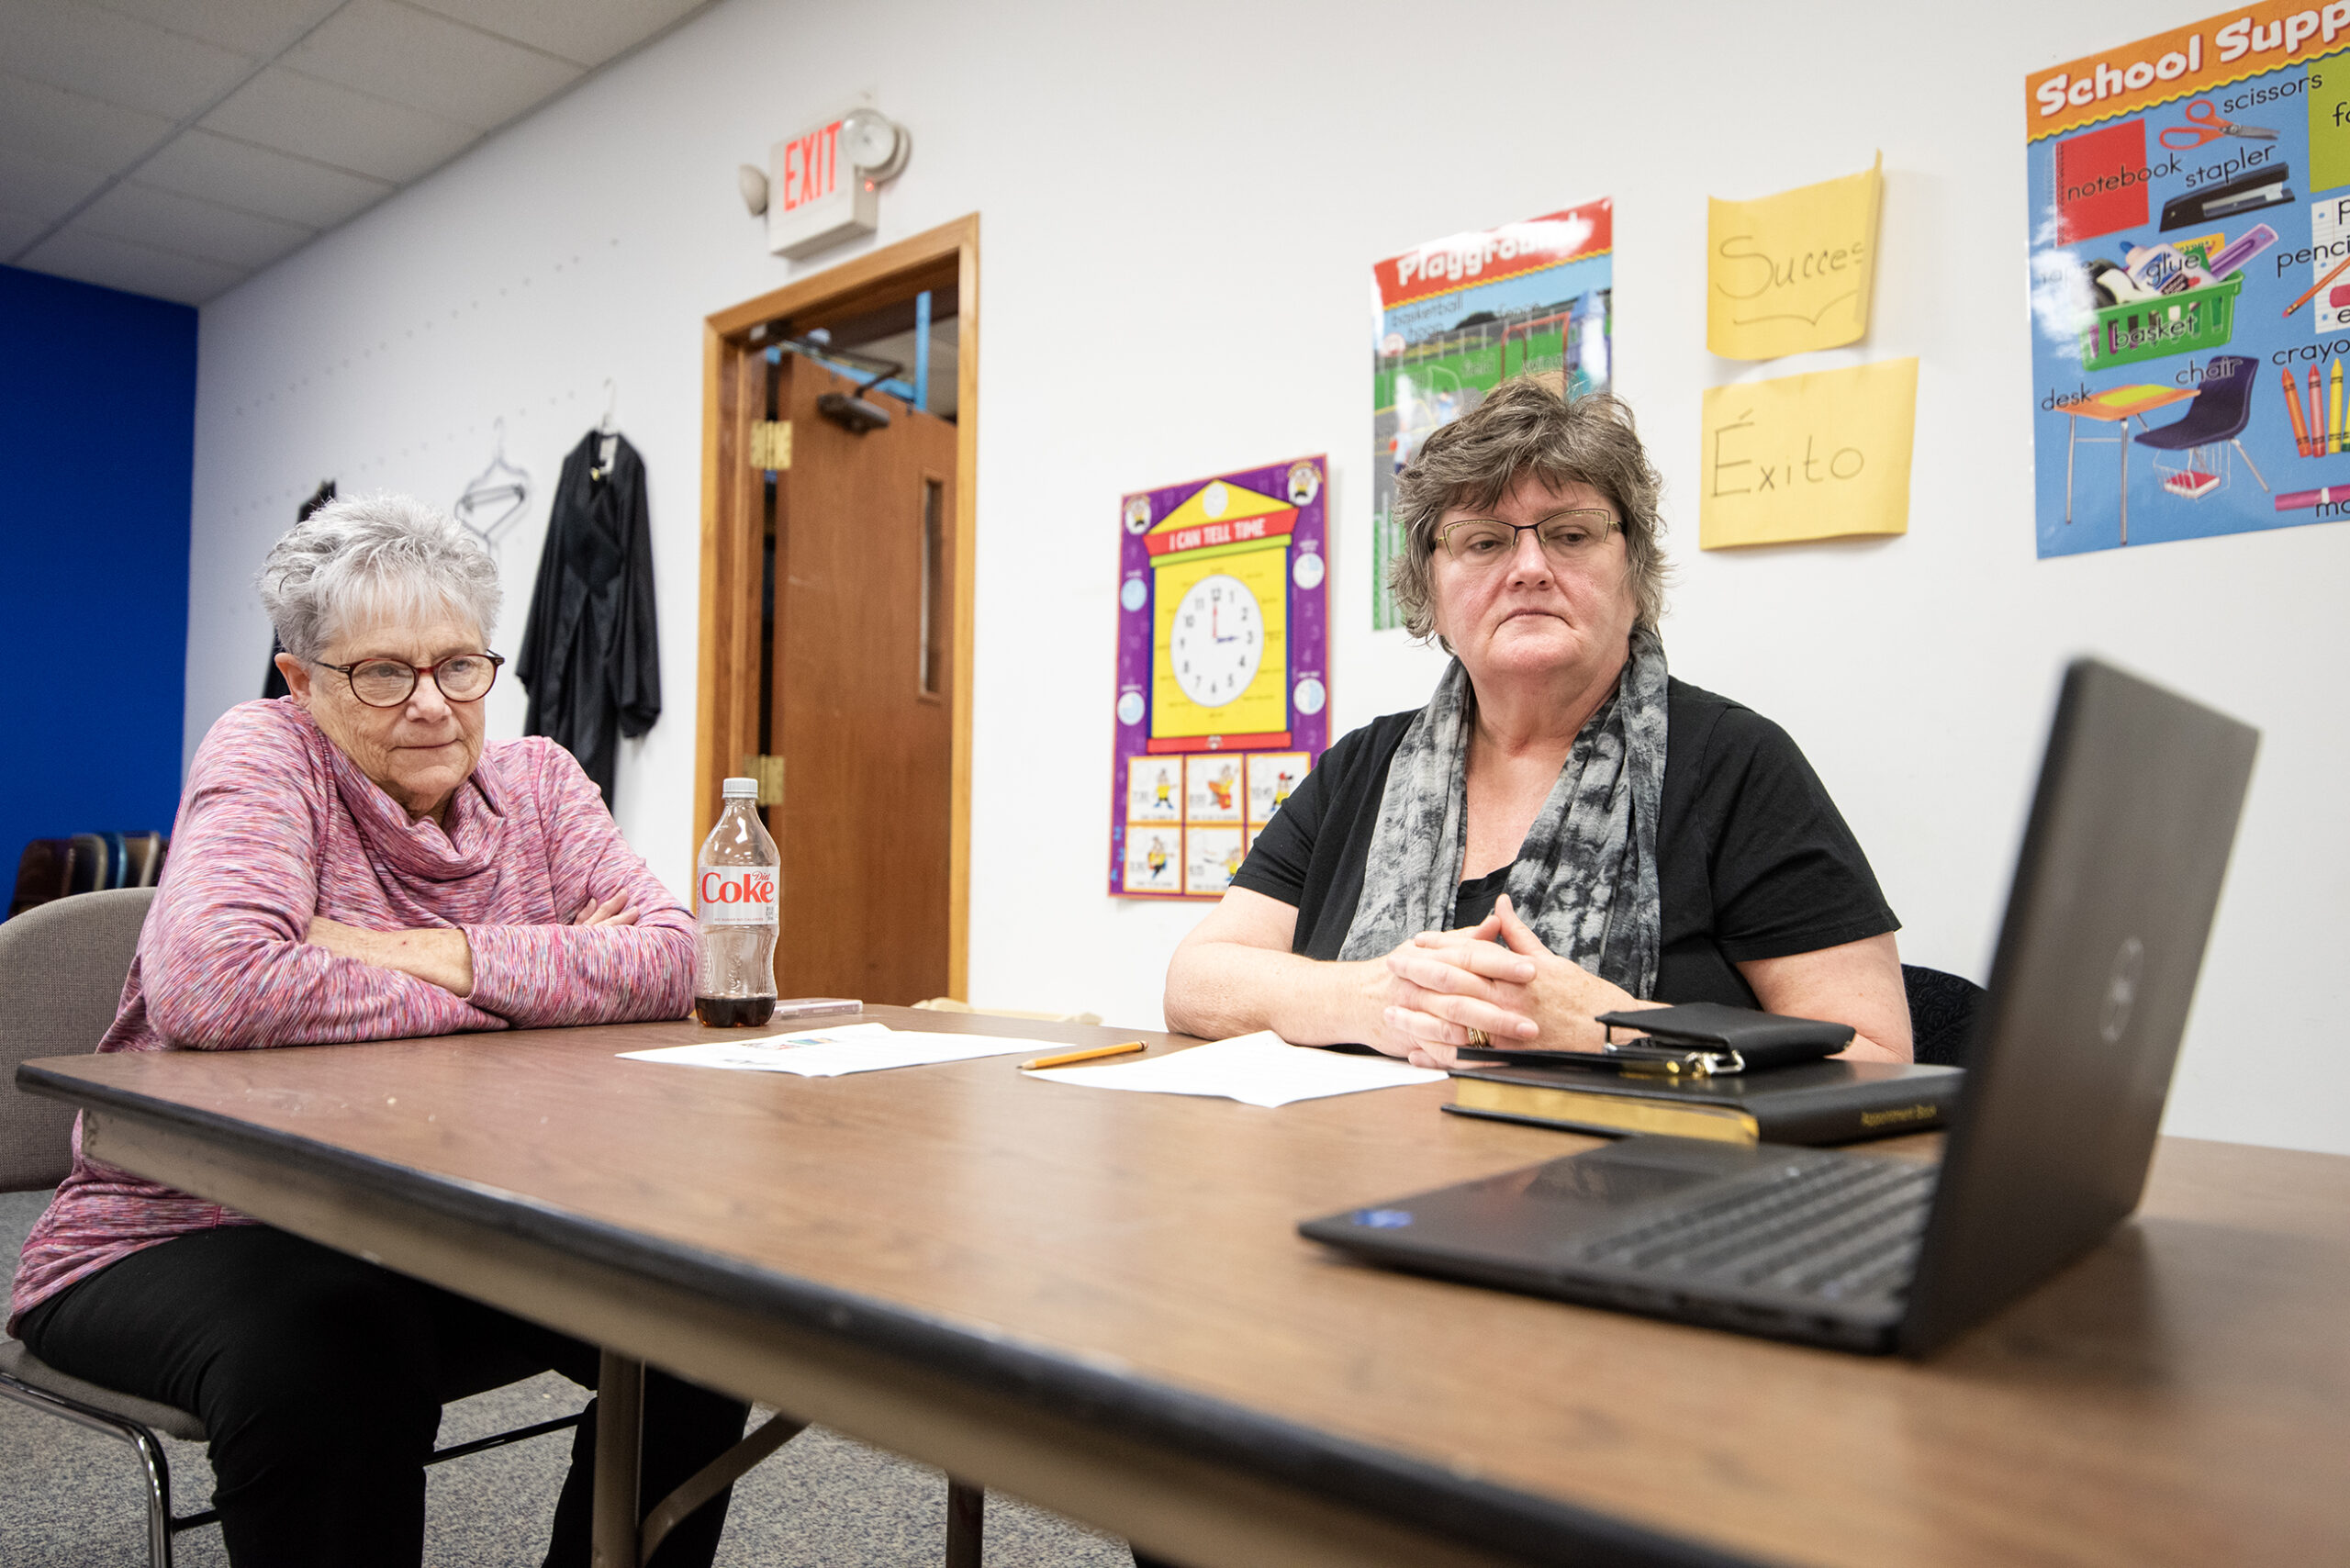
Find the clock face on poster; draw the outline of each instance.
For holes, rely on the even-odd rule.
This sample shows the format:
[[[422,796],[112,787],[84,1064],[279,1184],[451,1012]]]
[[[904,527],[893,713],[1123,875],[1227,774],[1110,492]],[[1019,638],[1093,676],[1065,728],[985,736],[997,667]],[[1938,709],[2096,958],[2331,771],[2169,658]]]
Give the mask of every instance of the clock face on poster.
[[[1231,702],[1248,689],[1259,671],[1265,652],[1264,618],[1253,592],[1237,577],[1222,572],[1202,577],[1184,593],[1175,610],[1169,646],[1174,678],[1184,694],[1202,708],[1217,708]]]

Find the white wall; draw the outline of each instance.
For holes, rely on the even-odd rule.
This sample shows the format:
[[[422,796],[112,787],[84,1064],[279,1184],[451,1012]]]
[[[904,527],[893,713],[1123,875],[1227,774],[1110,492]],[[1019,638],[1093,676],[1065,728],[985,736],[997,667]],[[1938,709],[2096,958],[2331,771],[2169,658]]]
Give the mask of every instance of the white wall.
[[[912,164],[885,197],[882,242],[977,209],[983,253],[971,979],[976,1002],[1099,1010],[1115,1023],[1155,1025],[1166,956],[1198,911],[1104,895],[1118,495],[1201,473],[1326,450],[1337,498],[1335,712],[1340,729],[1425,700],[1433,656],[1369,625],[1367,266],[1420,240],[1614,196],[1618,374],[1664,468],[1680,583],[1664,633],[1676,671],[1779,719],[1808,751],[1875,861],[1913,959],[1982,978],[2060,660],[2093,648],[2249,718],[2267,734],[2172,1105],[2172,1132],[2350,1151],[2345,812],[2350,733],[2339,697],[2350,530],[2329,524],[2040,563],[2032,551],[2021,92],[2025,72],[2199,17],[2210,0],[2161,0],[2125,17],[2001,0],[1957,12],[1867,3],[1651,7],[1493,0],[1446,8],[1320,0],[1313,5],[822,6],[732,0],[204,310],[187,708],[189,743],[258,685],[269,638],[249,577],[318,477],[451,499],[486,460],[492,417],[543,487],[616,379],[621,423],[650,465],[667,713],[622,759],[620,821],[662,874],[682,888],[690,864],[701,317],[821,266],[771,259],[733,194],[733,165],[864,89],[914,129]],[[1698,394],[1710,382],[1911,353],[1922,358],[1911,533],[1898,540],[1701,556],[1695,548]],[[1881,146],[1888,176],[1874,337],[1862,347],[1741,372],[1704,352],[1701,266],[1706,195],[1749,196],[1862,169]],[[505,549],[518,639],[544,502]],[[1040,783],[1068,790],[1065,826],[1040,840],[1033,806]],[[500,689],[492,733],[518,733],[521,693]]]

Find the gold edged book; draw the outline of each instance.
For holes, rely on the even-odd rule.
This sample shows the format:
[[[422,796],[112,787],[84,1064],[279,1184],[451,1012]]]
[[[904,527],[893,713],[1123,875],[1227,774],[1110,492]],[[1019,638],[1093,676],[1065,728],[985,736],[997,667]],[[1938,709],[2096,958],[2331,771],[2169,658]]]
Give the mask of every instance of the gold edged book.
[[[1603,1068],[1497,1065],[1456,1070],[1454,1113],[1610,1136],[1651,1134],[1731,1142],[1828,1145],[1942,1127],[1955,1103],[1964,1073],[1956,1068],[1888,1062],[1818,1060],[1752,1072],[1696,1077],[1620,1073]]]

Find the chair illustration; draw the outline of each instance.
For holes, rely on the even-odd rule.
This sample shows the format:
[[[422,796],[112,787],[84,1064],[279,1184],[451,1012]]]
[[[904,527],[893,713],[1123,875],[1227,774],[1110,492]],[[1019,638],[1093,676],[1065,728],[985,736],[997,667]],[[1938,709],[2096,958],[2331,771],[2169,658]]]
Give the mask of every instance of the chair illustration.
[[[0,924],[0,1073],[12,1080],[17,1066],[29,1058],[89,1051],[113,1021],[143,920],[157,890],[150,887],[91,892],[42,904]],[[174,1535],[217,1520],[217,1511],[173,1516],[167,1458],[157,1433],[200,1443],[208,1438],[201,1419],[193,1413],[118,1392],[48,1367],[18,1341],[0,1336],[0,1395],[120,1439],[137,1450],[145,1472],[150,1568],[169,1568]],[[11,1083],[0,1086],[0,1189],[12,1193],[56,1185],[68,1172],[73,1109],[17,1092]],[[432,1464],[573,1427],[580,1418],[573,1415],[441,1450],[426,1462]]]
[[[2231,448],[2242,457],[2265,492],[2270,488],[2238,439],[2250,419],[2255,378],[2260,361],[2245,355],[2221,355],[2208,362],[2196,397],[2187,414],[2173,423],[2138,433],[2134,441],[2160,452],[2185,454],[2167,463],[2158,456],[2154,463],[2160,485],[2167,493],[2198,500],[2225,487],[2229,476],[2228,453]]]

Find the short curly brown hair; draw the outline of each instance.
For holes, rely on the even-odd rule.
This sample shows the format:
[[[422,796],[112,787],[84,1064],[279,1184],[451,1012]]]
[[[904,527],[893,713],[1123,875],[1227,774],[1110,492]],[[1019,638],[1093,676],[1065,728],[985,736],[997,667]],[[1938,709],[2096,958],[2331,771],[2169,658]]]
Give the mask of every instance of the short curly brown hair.
[[[1629,406],[1609,394],[1594,393],[1571,399],[1529,378],[1505,382],[1468,413],[1429,435],[1416,459],[1398,477],[1395,518],[1404,535],[1404,550],[1389,566],[1388,584],[1410,633],[1424,640],[1434,633],[1432,562],[1438,526],[1449,509],[1492,507],[1521,478],[1531,476],[1553,487],[1578,482],[1599,491],[1616,510],[1626,543],[1628,578],[1639,624],[1653,630],[1662,613],[1669,566],[1662,554],[1658,505],[1662,478],[1645,455]]]

